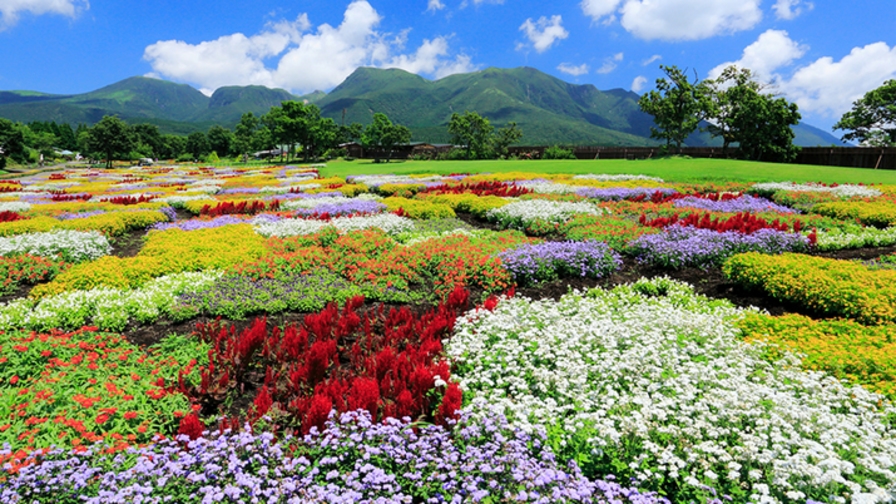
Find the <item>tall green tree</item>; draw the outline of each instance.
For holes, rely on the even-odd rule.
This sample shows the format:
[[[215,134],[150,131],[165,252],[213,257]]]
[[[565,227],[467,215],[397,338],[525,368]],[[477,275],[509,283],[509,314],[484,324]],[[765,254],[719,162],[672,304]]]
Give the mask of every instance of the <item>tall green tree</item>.
[[[192,132],[187,137],[185,147],[185,152],[193,156],[194,159],[199,160],[209,154],[210,150],[208,139],[205,133],[201,132]]]
[[[235,154],[247,157],[249,152],[254,149],[254,138],[257,133],[260,124],[260,120],[251,112],[246,112],[241,117],[234,129],[233,141],[231,149]]]
[[[693,81],[689,80],[686,69],[682,70],[675,66],[660,65],[667,77],[656,79],[656,88],[641,96],[638,103],[642,111],[653,116],[656,127],[651,127],[651,138],[665,140],[668,148],[674,143],[679,152],[685,139],[696,130],[703,118],[706,108],[706,90],[704,85],[698,81],[696,75]]]
[[[463,115],[454,112],[449,120],[448,131],[452,136],[452,142],[465,147],[467,159],[488,157],[494,128],[487,118],[480,116],[477,112],[465,111]]]
[[[24,126],[6,119],[0,118],[0,170],[6,167],[8,157],[19,163],[27,161],[25,142]]]
[[[141,124],[137,124],[133,126],[135,138],[137,144],[135,150],[146,157],[162,157],[161,152],[163,148],[164,141],[157,125],[146,123]]]
[[[495,153],[500,156],[507,156],[509,146],[519,141],[523,134],[521,130],[517,126],[516,122],[511,122],[506,126],[496,130],[492,142]]]
[[[729,66],[717,79],[704,81],[707,99],[705,115],[709,123],[708,130],[713,136],[722,137],[724,151],[732,144],[738,143],[741,157],[746,159],[785,162],[791,161],[799,154],[799,148],[793,144],[794,134],[791,126],[798,124],[800,117],[797,105],[765,92],[766,87],[755,80],[752,70]]]
[[[896,78],[886,81],[879,87],[868,92],[861,98],[855,101],[851,110],[845,113],[835,125],[832,129],[848,131],[842,138],[847,141],[858,141],[861,145],[876,146],[896,146]]]
[[[361,124],[356,122],[347,126],[343,125],[339,126],[339,143],[350,143],[360,141],[365,127]]]
[[[179,135],[167,134],[162,136],[162,142],[157,156],[162,159],[176,159],[187,152],[186,149],[186,138]]]
[[[411,138],[411,131],[405,126],[397,124],[393,124],[386,114],[382,113],[375,113],[372,121],[363,132],[361,140],[365,148],[372,149],[378,152],[385,152],[387,155],[387,162],[391,161],[391,156],[395,146],[397,145],[409,143]],[[376,158],[377,163],[380,160]]]
[[[231,131],[219,125],[212,125],[207,132],[207,137],[210,149],[220,156],[225,157],[230,154],[234,136]]]
[[[87,152],[97,155],[105,159],[107,168],[111,168],[113,160],[128,159],[136,143],[135,135],[131,126],[116,116],[105,116],[88,130],[85,140],[85,145]]]

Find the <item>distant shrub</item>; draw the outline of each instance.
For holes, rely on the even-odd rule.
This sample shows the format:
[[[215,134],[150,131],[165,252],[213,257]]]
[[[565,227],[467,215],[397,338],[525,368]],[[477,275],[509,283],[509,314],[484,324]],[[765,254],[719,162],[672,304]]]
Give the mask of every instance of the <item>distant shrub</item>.
[[[565,149],[559,146],[555,146],[547,147],[544,152],[542,156],[543,159],[576,159],[572,149]]]

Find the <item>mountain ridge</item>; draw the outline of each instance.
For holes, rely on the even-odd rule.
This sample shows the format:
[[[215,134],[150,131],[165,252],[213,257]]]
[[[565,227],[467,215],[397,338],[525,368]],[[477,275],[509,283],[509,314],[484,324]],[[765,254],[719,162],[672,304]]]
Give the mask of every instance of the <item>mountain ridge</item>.
[[[162,131],[181,134],[207,130],[213,123],[232,128],[244,112],[252,112],[259,116],[285,100],[301,100],[318,104],[323,115],[337,121],[369,123],[376,112],[386,113],[392,121],[410,127],[415,141],[448,142],[447,124],[452,113],[470,110],[487,117],[498,127],[515,121],[524,133],[522,142],[530,145],[547,144],[626,146],[657,145],[657,141],[649,138],[652,118],[637,107],[638,93],[619,88],[602,91],[591,84],[572,84],[530,67],[505,69],[492,67],[470,73],[450,75],[437,80],[429,80],[404,70],[360,67],[327,94],[321,91],[298,97],[286,90],[255,86],[224,86],[208,96],[188,85],[146,77],[131,77],[87,93],[58,95],[29,91],[0,91],[0,117],[24,122],[49,121],[92,124],[110,113],[132,122],[148,122],[158,125]],[[794,128],[797,145],[844,145],[835,136],[802,122]],[[712,140],[705,134],[693,134],[687,143],[694,146],[713,145],[718,139]]]

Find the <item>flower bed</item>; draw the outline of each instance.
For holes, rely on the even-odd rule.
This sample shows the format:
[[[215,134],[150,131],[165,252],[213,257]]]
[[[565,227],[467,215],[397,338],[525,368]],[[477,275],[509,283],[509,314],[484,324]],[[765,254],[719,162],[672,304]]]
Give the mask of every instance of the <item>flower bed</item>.
[[[747,253],[731,257],[724,265],[722,270],[728,278],[746,287],[766,292],[775,299],[804,306],[823,315],[847,317],[866,324],[883,324],[896,322],[896,271],[873,270],[860,263],[795,254],[785,254],[778,257],[755,253]]]
[[[759,349],[741,343],[735,321],[743,314],[726,303],[695,296],[690,287],[663,279],[638,282],[635,286],[567,295],[558,302],[503,298],[493,311],[472,311],[458,321],[458,329],[446,348],[473,411],[481,418],[504,413],[512,423],[532,432],[543,428],[561,457],[575,459],[587,474],[614,474],[621,479],[636,478],[642,488],[657,490],[675,502],[701,501],[711,496],[708,486],[738,502],[763,500],[767,502],[824,501],[839,493],[885,495],[895,476],[896,443],[890,419],[896,409],[876,395],[819,374],[806,374],[786,360],[768,363]]]
[[[529,244],[497,254],[503,265],[512,275],[518,284],[525,285],[554,280],[563,277],[578,277],[601,278],[619,269],[622,263],[621,257],[602,242],[593,241],[577,242],[569,241],[567,242],[550,242],[538,244]]]

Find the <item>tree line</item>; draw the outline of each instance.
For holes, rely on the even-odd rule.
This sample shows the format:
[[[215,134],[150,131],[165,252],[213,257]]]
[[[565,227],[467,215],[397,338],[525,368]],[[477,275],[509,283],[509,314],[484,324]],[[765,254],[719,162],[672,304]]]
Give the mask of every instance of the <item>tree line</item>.
[[[741,158],[752,160],[787,162],[796,158],[800,149],[793,144],[794,133],[790,126],[798,124],[801,117],[797,105],[771,92],[773,86],[758,82],[751,70],[728,67],[715,79],[698,80],[696,76],[690,80],[687,71],[673,66],[660,65],[666,76],[656,80],[656,89],[642,95],[638,102],[641,110],[653,116],[655,127],[651,127],[651,138],[665,140],[667,151],[674,145],[679,151],[688,137],[699,129],[722,141],[724,152],[736,144]],[[845,130],[843,141],[857,141],[863,146],[896,146],[896,80],[888,80],[882,86],[866,93],[864,97],[854,102],[852,109],[844,114],[833,130]]]

